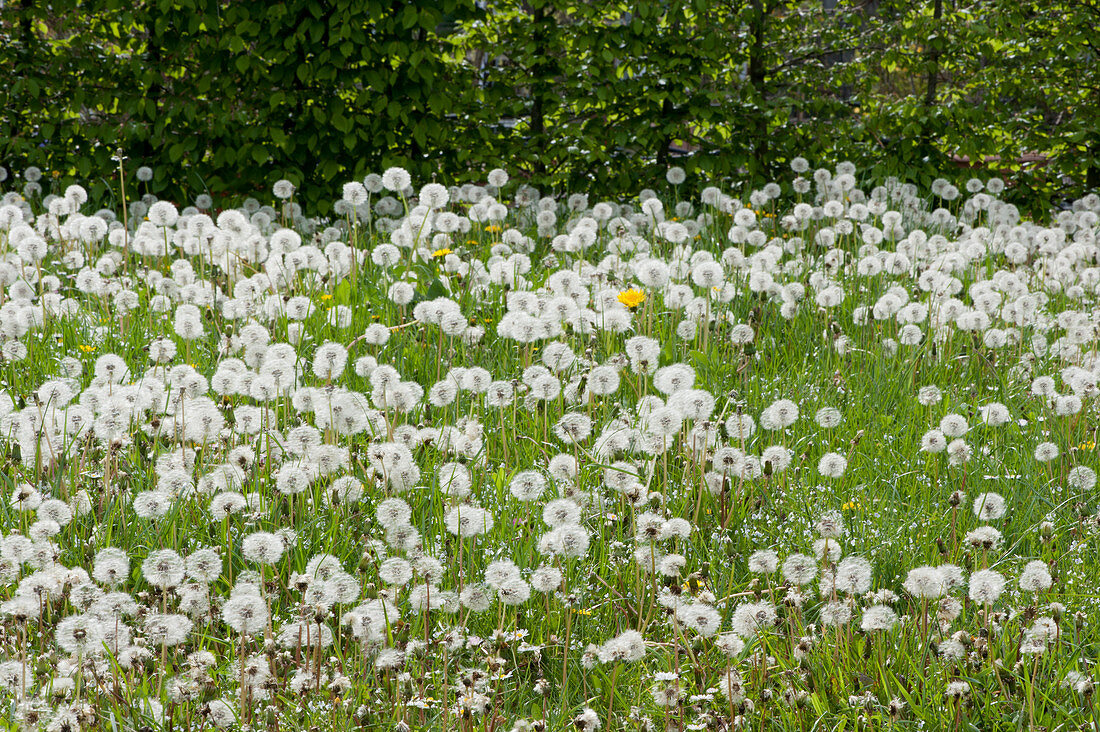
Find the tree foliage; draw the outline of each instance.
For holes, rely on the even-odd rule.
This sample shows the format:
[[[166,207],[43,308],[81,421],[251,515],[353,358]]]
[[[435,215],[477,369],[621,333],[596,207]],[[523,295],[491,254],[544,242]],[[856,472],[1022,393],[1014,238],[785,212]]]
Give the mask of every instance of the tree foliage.
[[[500,165],[538,187],[631,191],[675,164],[725,180],[758,183],[799,155],[820,163],[849,158],[874,174],[924,182],[969,160],[1008,177],[1020,197],[1046,202],[1100,185],[1100,74],[1094,30],[1100,23],[1100,0],[666,0],[590,2],[583,0],[333,0],[287,0],[274,4],[252,0],[13,0],[0,17],[0,66],[13,72],[0,93],[0,163],[17,172],[31,164],[68,178],[98,178],[104,194],[121,149],[126,166],[149,165],[156,171],[149,190],[162,195],[247,194],[264,191],[274,169],[322,202],[338,183],[399,163],[421,178],[437,174],[456,182]],[[1043,164],[1019,162],[1028,153]]]

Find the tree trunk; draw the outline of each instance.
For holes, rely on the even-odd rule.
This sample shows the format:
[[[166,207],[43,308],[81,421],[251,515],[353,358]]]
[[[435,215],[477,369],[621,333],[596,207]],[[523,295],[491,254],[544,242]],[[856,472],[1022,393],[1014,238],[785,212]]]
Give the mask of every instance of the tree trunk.
[[[939,60],[942,52],[939,49],[934,47],[929,49],[929,67],[926,78],[926,90],[924,98],[924,107],[931,107],[935,102],[938,83],[939,69]],[[943,5],[942,0],[934,0],[933,19],[937,24],[942,19],[943,11]]]
[[[1090,164],[1086,171],[1085,181],[1087,192],[1100,192],[1100,139],[1095,139],[1089,144]]]
[[[154,165],[157,155],[156,151],[159,146],[154,143],[155,126],[161,114],[162,101],[164,94],[163,80],[164,62],[160,39],[154,31],[150,31],[147,38],[147,51],[148,68],[153,69],[156,75],[146,92],[146,98],[152,102],[152,110],[147,112],[142,120],[144,128],[140,144],[140,149],[133,151],[132,155],[138,159],[138,163],[142,165]],[[170,132],[165,129],[165,137],[170,136]]]
[[[764,53],[764,41],[766,14],[763,0],[752,0],[751,5],[753,14],[752,29],[752,41],[749,52],[748,71],[749,82],[754,91],[756,106],[753,118],[754,156],[759,174],[766,174],[768,167],[769,145],[767,127],[766,96],[766,75]]]
[[[31,16],[35,0],[23,0],[13,9],[19,19],[19,52],[17,56],[17,67],[14,76],[18,78],[36,77],[40,75],[38,68],[31,69],[36,57],[35,48],[36,44]],[[7,111],[13,118],[13,137],[29,137],[31,133],[31,121],[24,113],[26,102],[22,100],[15,100],[15,104],[10,104]],[[28,100],[32,105],[40,100]],[[10,95],[10,85],[6,91]],[[46,92],[42,90],[40,96]]]
[[[668,133],[663,133],[660,147],[657,153],[656,161],[658,165],[664,166],[668,164],[672,139],[672,135]],[[667,97],[663,100],[660,114],[662,122],[667,124],[672,119],[674,108],[671,101]]]
[[[552,64],[547,53],[549,26],[554,20],[552,13],[548,12],[546,4],[541,4],[532,11],[533,29],[532,37],[538,62],[532,67],[532,83],[531,87],[532,101],[530,117],[530,132],[532,144],[537,151],[533,163],[534,173],[539,176],[545,175],[546,170],[547,145],[545,120],[546,108],[546,98],[549,87],[549,76],[552,71]]]
[[[930,117],[936,101],[940,68],[939,62],[942,52],[938,44],[942,36],[939,31],[939,24],[943,15],[943,0],[934,0],[933,13],[934,32],[936,36],[935,45],[929,48],[927,57],[928,65],[926,76],[925,92],[922,101],[922,108],[919,137],[917,141],[920,155],[932,155],[932,131],[930,123]]]

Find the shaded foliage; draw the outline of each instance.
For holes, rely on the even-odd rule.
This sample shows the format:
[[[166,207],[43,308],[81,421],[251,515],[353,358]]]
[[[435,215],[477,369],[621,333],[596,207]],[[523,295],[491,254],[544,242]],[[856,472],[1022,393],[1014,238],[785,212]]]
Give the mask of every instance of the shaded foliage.
[[[755,184],[770,178],[797,154],[821,163],[849,158],[877,177],[894,176],[924,184],[953,167],[961,178],[971,174],[958,160],[979,161],[1010,180],[1009,195],[1038,208],[1100,184],[1100,67],[1091,31],[1100,21],[1097,1],[902,0],[675,0],[591,3],[580,0],[412,0],[408,2],[291,0],[274,4],[248,0],[16,1],[0,17],[0,66],[15,72],[0,92],[0,162],[15,172],[33,164],[66,178],[100,178],[98,195],[107,193],[118,149],[133,167],[148,164],[156,171],[149,190],[162,195],[258,194],[276,169],[323,205],[336,184],[397,163],[423,178],[437,173],[451,182],[480,177],[497,165],[541,188],[631,192],[675,163],[717,179]],[[1018,161],[1027,152],[1044,164],[1029,166]]]

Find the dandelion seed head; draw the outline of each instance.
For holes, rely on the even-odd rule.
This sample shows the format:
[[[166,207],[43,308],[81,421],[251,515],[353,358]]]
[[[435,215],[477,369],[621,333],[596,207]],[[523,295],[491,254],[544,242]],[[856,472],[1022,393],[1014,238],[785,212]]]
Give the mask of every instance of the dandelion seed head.
[[[1039,592],[1049,590],[1053,584],[1052,576],[1048,567],[1045,563],[1040,560],[1033,560],[1026,565],[1020,576],[1019,581],[1020,589],[1029,592]]]
[[[979,520],[986,521],[994,521],[1001,518],[1006,514],[1007,506],[1005,499],[1000,494],[992,492],[986,492],[976,496],[973,503],[973,510],[974,514]]]

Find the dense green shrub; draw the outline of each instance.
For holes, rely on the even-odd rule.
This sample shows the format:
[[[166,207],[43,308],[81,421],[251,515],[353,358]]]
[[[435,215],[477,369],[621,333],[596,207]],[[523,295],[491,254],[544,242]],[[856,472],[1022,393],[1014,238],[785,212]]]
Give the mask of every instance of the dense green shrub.
[[[13,72],[0,92],[0,163],[17,172],[32,164],[63,178],[100,176],[100,195],[108,192],[120,149],[130,170],[145,163],[156,170],[148,189],[168,196],[261,194],[272,169],[306,190],[322,192],[390,164],[402,164],[420,177],[479,178],[496,165],[543,189],[636,190],[674,163],[716,179],[756,182],[769,178],[796,154],[821,162],[851,159],[880,177],[893,175],[923,183],[954,165],[961,177],[971,173],[957,162],[999,156],[993,167],[1010,180],[1010,194],[1037,207],[1100,184],[1100,65],[1088,31],[1100,22],[1100,10],[1075,0],[1045,2],[902,0],[796,2],[789,0],[674,0],[592,3],[581,0],[413,0],[409,2],[291,0],[274,4],[252,0],[14,1],[0,15],[0,66]],[[1040,153],[1047,164],[1028,168],[1016,162],[1024,152]]]

